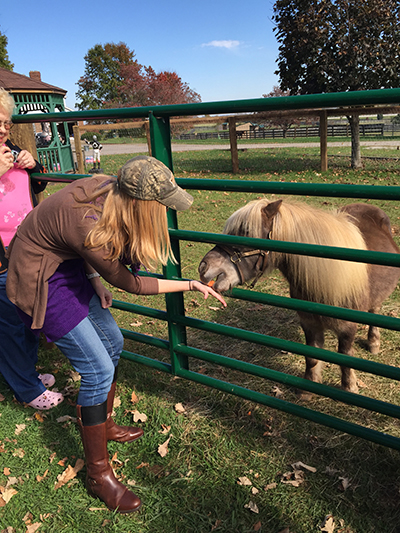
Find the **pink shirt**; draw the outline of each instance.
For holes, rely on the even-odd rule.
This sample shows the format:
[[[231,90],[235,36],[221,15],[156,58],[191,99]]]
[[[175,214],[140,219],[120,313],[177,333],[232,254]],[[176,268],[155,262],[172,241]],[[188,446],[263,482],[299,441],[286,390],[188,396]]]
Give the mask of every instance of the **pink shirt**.
[[[18,227],[27,215],[33,208],[33,202],[31,194],[30,181],[29,175],[25,170],[19,169],[14,167],[0,177],[0,235],[5,247],[8,246]]]

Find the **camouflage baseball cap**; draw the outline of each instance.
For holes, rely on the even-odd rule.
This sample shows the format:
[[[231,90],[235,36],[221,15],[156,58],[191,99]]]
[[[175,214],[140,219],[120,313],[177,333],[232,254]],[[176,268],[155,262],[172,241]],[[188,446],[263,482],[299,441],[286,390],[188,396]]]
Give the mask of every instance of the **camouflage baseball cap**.
[[[177,210],[185,210],[189,208],[193,201],[193,197],[177,185],[170,169],[161,162],[154,158],[149,156],[138,156],[129,160],[118,172],[118,180],[120,189],[129,196],[143,200],[155,200],[168,207]]]

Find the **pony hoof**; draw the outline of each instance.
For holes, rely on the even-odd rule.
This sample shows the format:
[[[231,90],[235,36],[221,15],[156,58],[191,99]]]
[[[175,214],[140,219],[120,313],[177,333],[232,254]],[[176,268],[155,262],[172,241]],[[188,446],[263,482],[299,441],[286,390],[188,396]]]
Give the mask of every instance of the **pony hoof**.
[[[301,390],[297,390],[296,393],[297,396],[299,400],[304,401],[308,401],[312,400],[315,395],[313,393],[306,391]]]
[[[370,353],[374,355],[378,354],[380,350],[380,345],[376,344],[378,345],[370,345],[369,348]]]

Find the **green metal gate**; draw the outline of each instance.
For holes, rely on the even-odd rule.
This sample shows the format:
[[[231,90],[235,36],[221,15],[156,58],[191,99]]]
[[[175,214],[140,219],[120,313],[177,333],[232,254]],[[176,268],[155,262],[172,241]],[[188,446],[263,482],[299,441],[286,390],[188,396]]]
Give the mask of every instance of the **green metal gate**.
[[[159,339],[123,329],[124,337],[169,351],[171,361],[167,363],[126,351],[122,354],[126,359],[230,393],[241,397],[395,449],[400,449],[400,439],[338,418],[190,370],[190,359],[199,359],[292,386],[396,418],[400,418],[399,406],[336,389],[273,370],[188,346],[185,329],[189,327],[284,350],[387,377],[400,381],[400,368],[360,359],[294,342],[185,316],[182,293],[166,294],[166,311],[115,301],[113,307],[168,322],[169,339]],[[80,120],[143,117],[149,117],[152,154],[173,170],[169,117],[173,116],[289,109],[316,109],[347,105],[400,104],[400,89],[377,91],[299,96],[237,101],[111,110],[103,110],[50,114],[46,116],[46,120]],[[400,266],[399,255],[291,243],[179,230],[176,215],[171,209],[168,214],[173,251],[178,261],[177,265],[168,264],[163,273],[166,278],[181,279],[179,242],[183,240],[251,246],[255,248],[395,266]],[[400,200],[400,187],[285,183],[277,182],[245,182],[237,180],[225,181],[177,178],[177,183],[186,189],[235,191],[357,198],[387,199],[396,201]],[[295,310],[301,310],[400,331],[400,319],[339,308],[234,288],[232,297]],[[43,120],[40,115],[14,118],[16,122],[30,122]],[[56,174],[48,174],[49,179],[68,181],[72,178]],[[75,174],[74,179],[82,177]]]

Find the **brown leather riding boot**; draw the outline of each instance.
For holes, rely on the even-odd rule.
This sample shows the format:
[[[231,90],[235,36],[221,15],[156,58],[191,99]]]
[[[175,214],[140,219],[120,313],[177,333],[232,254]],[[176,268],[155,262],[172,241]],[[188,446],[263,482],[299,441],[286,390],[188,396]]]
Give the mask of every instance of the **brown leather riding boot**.
[[[114,379],[107,397],[107,420],[106,424],[107,430],[107,440],[110,440],[125,443],[133,442],[142,436],[144,432],[141,428],[139,428],[128,426],[120,426],[116,424],[112,418],[113,405],[115,393],[117,377],[118,373],[118,365],[115,369]]]
[[[115,510],[120,513],[130,513],[138,510],[141,506],[141,500],[125,486],[116,479],[109,463],[109,457],[107,449],[106,423],[107,413],[107,402],[98,405],[87,407],[77,405],[77,410],[78,424],[82,439],[85,454],[87,474],[86,477],[86,487],[90,495],[98,498],[103,501],[110,510]]]

